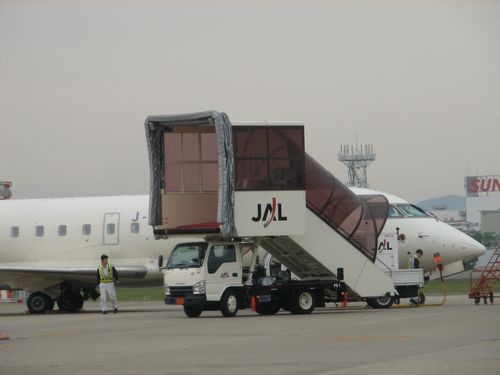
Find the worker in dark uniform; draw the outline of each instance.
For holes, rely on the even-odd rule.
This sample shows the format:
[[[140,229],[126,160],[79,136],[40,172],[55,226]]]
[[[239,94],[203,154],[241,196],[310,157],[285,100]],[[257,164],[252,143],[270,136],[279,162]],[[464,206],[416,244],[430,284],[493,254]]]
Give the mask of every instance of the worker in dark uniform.
[[[422,257],[423,253],[424,252],[420,249],[418,249],[413,256],[410,257],[408,261],[408,268],[411,269],[416,269],[420,268],[420,258]],[[418,304],[418,301],[412,298],[410,301],[413,304]]]
[[[115,268],[112,264],[108,262],[108,256],[104,254],[101,257],[101,262],[98,267],[97,272],[97,281],[99,286],[100,292],[100,306],[102,314],[107,314],[107,299],[109,298],[111,301],[114,313],[117,313],[118,311],[115,287],[114,283],[118,281],[118,274]]]
[[[410,257],[408,261],[408,268],[411,269],[416,269],[420,268],[420,258],[422,257],[423,253],[424,252],[420,249],[418,249],[413,256]]]

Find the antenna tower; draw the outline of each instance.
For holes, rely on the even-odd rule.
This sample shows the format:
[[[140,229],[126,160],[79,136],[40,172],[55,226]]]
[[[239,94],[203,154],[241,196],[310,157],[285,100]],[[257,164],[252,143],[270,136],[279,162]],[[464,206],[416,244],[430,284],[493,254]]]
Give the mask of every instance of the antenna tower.
[[[368,188],[369,186],[367,178],[367,166],[377,158],[372,144],[366,144],[358,146],[356,143],[356,146],[350,145],[342,145],[338,154],[338,160],[340,161],[348,167],[348,180],[347,185],[350,186],[364,188]]]

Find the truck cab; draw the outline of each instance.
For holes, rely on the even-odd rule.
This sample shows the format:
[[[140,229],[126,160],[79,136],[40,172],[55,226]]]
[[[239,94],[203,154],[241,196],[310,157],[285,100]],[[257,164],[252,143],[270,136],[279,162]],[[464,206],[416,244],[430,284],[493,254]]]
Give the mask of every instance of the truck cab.
[[[235,316],[239,309],[251,308],[261,315],[274,315],[282,308],[294,314],[307,314],[312,312],[316,306],[325,306],[325,289],[337,291],[339,300],[345,288],[343,281],[331,280],[292,280],[286,271],[284,275],[268,276],[264,267],[257,264],[258,246],[252,243],[228,242],[192,242],[178,244],[172,252],[164,270],[165,304],[182,305],[187,317],[198,317],[205,310],[220,310],[223,316],[228,317]],[[247,254],[251,256],[250,265],[244,267],[243,258]]]
[[[183,305],[187,314],[195,315],[208,307],[219,304],[226,291],[231,288],[238,290],[243,286],[242,261],[242,253],[240,244],[236,243],[224,242],[211,243],[207,242],[197,242],[193,243],[182,243],[176,246],[172,252],[164,271],[165,299],[166,304],[174,304]]]

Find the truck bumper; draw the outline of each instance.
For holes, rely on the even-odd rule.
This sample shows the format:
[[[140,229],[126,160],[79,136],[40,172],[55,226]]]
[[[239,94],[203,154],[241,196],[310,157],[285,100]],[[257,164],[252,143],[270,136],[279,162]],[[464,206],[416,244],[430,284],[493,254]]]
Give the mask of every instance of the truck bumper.
[[[174,305],[185,305],[191,307],[203,308],[206,304],[207,298],[206,300],[206,295],[202,294],[204,295],[187,295],[184,297],[177,297],[165,296],[164,300],[165,304]]]

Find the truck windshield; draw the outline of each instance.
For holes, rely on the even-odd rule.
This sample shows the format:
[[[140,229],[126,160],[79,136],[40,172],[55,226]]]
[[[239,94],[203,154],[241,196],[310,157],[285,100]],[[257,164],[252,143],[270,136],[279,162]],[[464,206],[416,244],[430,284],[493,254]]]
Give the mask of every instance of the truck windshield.
[[[188,244],[178,245],[172,252],[168,261],[167,269],[178,268],[198,268],[202,266],[205,254],[207,247],[207,243],[201,243],[197,244]]]

